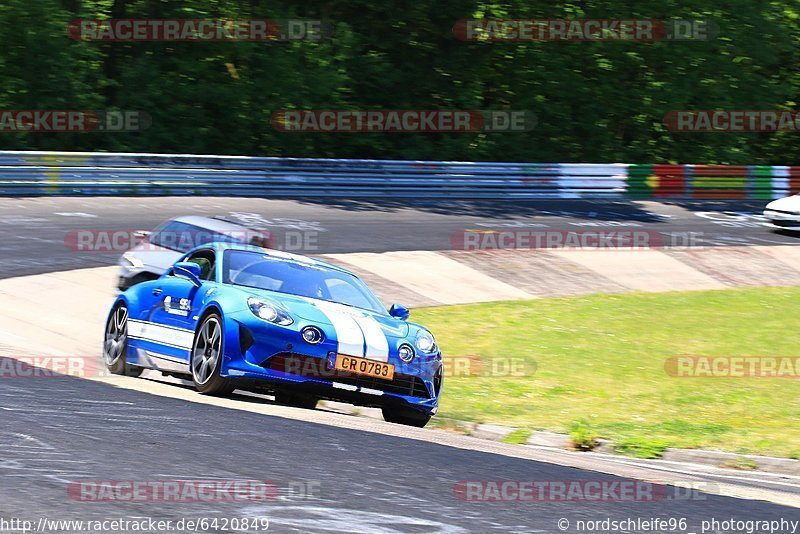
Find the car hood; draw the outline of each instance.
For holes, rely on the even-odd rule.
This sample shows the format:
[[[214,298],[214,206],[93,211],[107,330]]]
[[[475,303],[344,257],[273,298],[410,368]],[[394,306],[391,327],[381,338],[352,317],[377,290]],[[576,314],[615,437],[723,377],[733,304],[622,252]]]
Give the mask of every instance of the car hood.
[[[766,209],[796,212],[800,212],[800,195],[795,195],[783,198],[775,200],[766,205]]]
[[[172,266],[174,262],[178,260],[183,254],[183,253],[144,242],[129,250],[126,254],[134,256],[147,266],[155,268],[163,272]]]
[[[391,337],[403,338],[407,336],[409,331],[409,326],[406,322],[391,316],[332,302],[306,297],[248,288],[245,292],[253,296],[266,299],[280,304],[291,314],[314,324],[335,325],[337,322],[351,318],[359,322],[365,321],[377,323],[385,335]]]

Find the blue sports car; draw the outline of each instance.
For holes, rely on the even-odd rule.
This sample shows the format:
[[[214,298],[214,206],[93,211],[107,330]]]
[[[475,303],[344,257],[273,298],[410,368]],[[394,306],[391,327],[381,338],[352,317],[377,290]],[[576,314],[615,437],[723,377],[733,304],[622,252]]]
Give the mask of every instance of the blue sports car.
[[[277,403],[313,409],[321,398],[381,408],[386,421],[421,427],[436,413],[443,380],[442,356],[431,332],[419,325],[407,321],[409,310],[396,304],[387,311],[367,286],[353,273],[326,262],[293,254],[246,245],[211,243],[186,252],[161,278],[136,285],[118,296],[110,311],[106,324],[103,355],[111,373],[137,376],[146,368],[193,381],[200,394],[225,395],[237,389],[274,393]]]

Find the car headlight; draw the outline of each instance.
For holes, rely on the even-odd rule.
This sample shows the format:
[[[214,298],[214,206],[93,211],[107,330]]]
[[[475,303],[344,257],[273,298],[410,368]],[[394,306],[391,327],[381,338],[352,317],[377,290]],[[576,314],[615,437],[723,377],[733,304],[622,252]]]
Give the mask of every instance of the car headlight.
[[[434,353],[437,349],[436,343],[433,337],[429,332],[420,330],[416,337],[415,344],[418,349],[422,352],[428,354]]]
[[[254,315],[265,321],[282,326],[287,326],[292,324],[293,320],[287,312],[275,304],[270,302],[251,297],[247,301],[250,309]]]
[[[125,253],[122,257],[125,262],[126,260],[131,267],[136,268],[140,268],[144,267],[144,263],[138,258],[134,255],[129,253]]]

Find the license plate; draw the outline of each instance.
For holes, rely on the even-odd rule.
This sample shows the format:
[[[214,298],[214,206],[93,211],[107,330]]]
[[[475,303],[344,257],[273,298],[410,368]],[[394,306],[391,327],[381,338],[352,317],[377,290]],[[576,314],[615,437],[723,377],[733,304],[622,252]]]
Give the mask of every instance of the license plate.
[[[369,376],[390,381],[393,379],[394,371],[394,365],[362,358],[355,357],[339,354],[335,363],[335,369],[352,373]]]

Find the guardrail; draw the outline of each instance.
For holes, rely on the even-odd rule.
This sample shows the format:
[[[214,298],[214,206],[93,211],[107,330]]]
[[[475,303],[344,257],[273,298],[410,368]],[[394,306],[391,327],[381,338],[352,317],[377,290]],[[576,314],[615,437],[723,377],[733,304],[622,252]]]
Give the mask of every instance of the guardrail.
[[[626,198],[771,199],[800,191],[800,167],[774,166],[651,165],[629,164],[565,164],[327,159],[113,153],[25,152],[0,151],[0,196],[78,195],[202,195],[215,196],[381,198]]]

